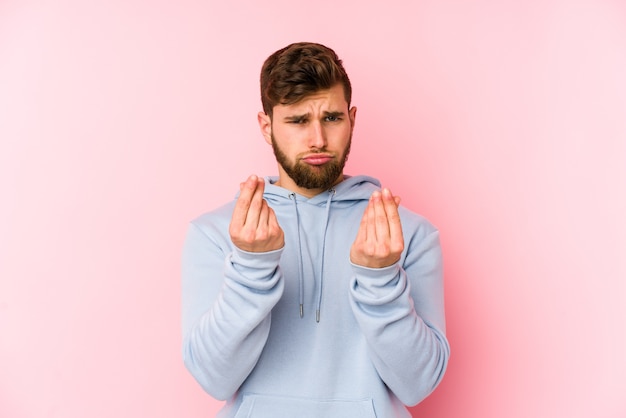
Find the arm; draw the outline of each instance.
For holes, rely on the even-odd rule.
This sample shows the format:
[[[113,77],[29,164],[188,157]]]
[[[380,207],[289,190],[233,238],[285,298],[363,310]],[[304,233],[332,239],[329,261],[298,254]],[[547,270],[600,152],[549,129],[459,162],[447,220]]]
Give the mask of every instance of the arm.
[[[361,226],[351,252],[351,258],[355,275],[351,283],[350,298],[353,312],[368,343],[371,359],[382,379],[404,404],[414,405],[430,394],[442,379],[449,356],[449,346],[445,336],[445,321],[443,305],[443,283],[441,257],[438,234],[434,228],[421,228],[408,237],[408,248],[404,249],[404,242],[397,206],[389,191],[374,194],[364,214]]]
[[[250,178],[242,187],[242,191],[233,211],[229,232],[231,244],[209,225],[201,227],[192,224],[189,229],[183,252],[182,286],[183,324],[183,359],[187,368],[205,390],[217,399],[227,399],[233,395],[255,366],[266,342],[270,327],[271,311],[282,295],[283,283],[278,265],[284,243],[282,233],[273,213],[262,198],[263,188],[262,181]]]

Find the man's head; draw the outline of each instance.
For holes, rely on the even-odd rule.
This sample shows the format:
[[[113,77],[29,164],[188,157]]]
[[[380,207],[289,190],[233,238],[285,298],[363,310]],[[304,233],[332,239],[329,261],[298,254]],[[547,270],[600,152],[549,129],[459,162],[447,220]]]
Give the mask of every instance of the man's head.
[[[273,107],[279,104],[287,105],[295,103],[307,96],[320,90],[328,89],[337,84],[342,85],[344,95],[349,108],[352,94],[350,81],[341,61],[333,50],[321,44],[302,42],[292,44],[277,51],[267,58],[263,65],[260,78],[261,98],[264,112],[271,118],[273,114]]]
[[[272,145],[279,167],[279,185],[306,195],[311,196],[329,188],[343,179],[343,169],[349,153],[356,112],[356,108],[350,108],[351,92],[350,82],[341,62],[332,50],[320,44],[308,43],[296,43],[275,52],[264,63],[261,74],[261,94],[264,111],[258,114],[260,128],[267,142]]]

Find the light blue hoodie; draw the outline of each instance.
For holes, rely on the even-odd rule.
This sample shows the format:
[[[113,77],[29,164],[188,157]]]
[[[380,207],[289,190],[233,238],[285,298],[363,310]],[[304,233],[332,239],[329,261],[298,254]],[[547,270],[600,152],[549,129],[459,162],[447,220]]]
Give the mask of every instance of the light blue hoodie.
[[[182,280],[183,332],[183,356],[186,367],[205,390],[217,399],[228,400],[219,417],[277,418],[312,417],[334,418],[411,417],[404,405],[415,405],[431,393],[443,377],[449,357],[449,346],[445,336],[442,265],[438,231],[422,217],[400,207],[405,246],[400,262],[386,268],[374,269],[350,264],[349,253],[369,198],[381,186],[377,180],[366,176],[349,177],[329,191],[307,198],[274,185],[276,178],[266,178],[265,198],[274,211],[285,234],[284,249],[263,253],[248,253],[233,246],[228,230],[235,201],[195,219],[190,225],[183,253]]]

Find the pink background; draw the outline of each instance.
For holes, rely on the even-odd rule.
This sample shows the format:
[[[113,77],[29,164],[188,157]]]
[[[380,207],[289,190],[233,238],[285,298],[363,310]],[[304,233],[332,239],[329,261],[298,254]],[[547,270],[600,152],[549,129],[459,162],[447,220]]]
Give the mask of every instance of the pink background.
[[[202,392],[183,367],[180,352],[179,262],[182,243],[188,220],[232,198],[241,180],[251,173],[275,174],[273,155],[257,129],[258,73],[264,57],[292,41],[312,40],[328,44],[340,54],[353,81],[358,112],[353,149],[347,172],[374,174],[402,198],[405,205],[429,217],[441,230],[445,255],[448,332],[453,351],[447,374],[437,392],[413,410],[414,416],[482,418],[626,417],[626,39],[626,6],[619,0],[467,1],[238,1],[0,1],[0,416],[10,418],[211,417],[221,405]]]

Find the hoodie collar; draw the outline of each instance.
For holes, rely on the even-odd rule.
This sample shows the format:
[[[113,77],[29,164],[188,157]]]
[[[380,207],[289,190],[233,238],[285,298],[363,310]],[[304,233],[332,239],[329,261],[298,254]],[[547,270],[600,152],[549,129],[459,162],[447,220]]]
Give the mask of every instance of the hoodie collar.
[[[322,206],[327,204],[328,200],[328,192],[332,192],[332,202],[368,200],[373,192],[380,189],[381,185],[379,181],[372,177],[360,175],[356,176],[352,176],[344,175],[344,180],[325,192],[309,198],[274,184],[278,181],[278,176],[271,176],[265,177],[266,183],[264,197],[274,203],[287,203],[294,198],[299,202]]]

